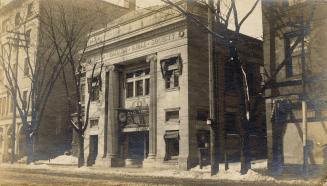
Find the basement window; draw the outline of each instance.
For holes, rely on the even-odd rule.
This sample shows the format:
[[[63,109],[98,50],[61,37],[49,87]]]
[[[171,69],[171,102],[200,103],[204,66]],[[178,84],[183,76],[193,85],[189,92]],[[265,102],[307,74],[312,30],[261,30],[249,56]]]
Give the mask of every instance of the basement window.
[[[165,120],[166,122],[170,122],[179,123],[180,122],[179,113],[179,108],[175,108],[173,109],[169,109],[165,111]]]
[[[94,119],[90,120],[90,128],[93,128],[98,127],[98,119]]]

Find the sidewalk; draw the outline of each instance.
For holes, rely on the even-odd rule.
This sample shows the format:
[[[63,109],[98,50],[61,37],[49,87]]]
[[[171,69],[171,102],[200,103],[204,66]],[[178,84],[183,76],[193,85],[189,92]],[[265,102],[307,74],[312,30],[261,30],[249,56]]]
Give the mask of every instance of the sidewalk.
[[[193,168],[188,171],[183,171],[175,169],[159,168],[129,168],[121,167],[117,168],[95,167],[84,167],[78,168],[74,166],[70,165],[46,164],[28,165],[18,164],[1,164],[0,167],[13,168],[36,169],[45,169],[53,171],[74,173],[75,174],[81,173],[102,174],[107,174],[121,176],[138,176],[143,177],[166,178],[181,178],[203,180],[227,180],[234,181],[251,182],[268,183],[272,183],[292,185],[323,185],[322,179],[316,178],[312,178],[305,180],[299,175],[296,177],[288,177],[284,176],[276,178],[267,175],[267,162],[263,160],[252,162],[252,167],[247,174],[243,175],[239,174],[240,167],[240,163],[230,163],[229,166],[230,169],[226,171],[224,169],[224,164],[220,164],[220,171],[217,175],[211,176],[210,173],[210,166],[203,167],[203,170],[198,167]]]

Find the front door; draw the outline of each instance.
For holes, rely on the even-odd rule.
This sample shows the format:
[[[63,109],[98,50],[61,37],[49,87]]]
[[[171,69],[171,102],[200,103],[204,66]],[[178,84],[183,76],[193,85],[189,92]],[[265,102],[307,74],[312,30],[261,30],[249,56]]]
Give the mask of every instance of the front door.
[[[98,135],[91,135],[90,138],[89,154],[88,161],[88,165],[93,165],[95,162],[96,158],[98,154]]]

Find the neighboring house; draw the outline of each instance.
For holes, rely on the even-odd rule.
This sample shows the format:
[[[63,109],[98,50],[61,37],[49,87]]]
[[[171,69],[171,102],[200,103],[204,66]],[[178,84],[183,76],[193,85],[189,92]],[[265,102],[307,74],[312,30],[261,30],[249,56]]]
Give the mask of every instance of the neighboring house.
[[[93,88],[90,111],[89,126],[85,134],[85,152],[88,165],[117,166],[177,166],[182,169],[188,169],[198,164],[198,154],[200,148],[205,152],[204,159],[208,160],[210,142],[209,133],[210,129],[206,122],[209,114],[207,33],[197,25],[169,6],[156,6],[131,12],[112,22],[105,28],[92,33],[86,50],[87,60],[83,97],[88,100],[88,89]],[[239,159],[239,150],[240,144],[236,121],[239,112],[237,94],[238,90],[234,86],[231,74],[231,66],[228,62],[228,51],[221,41],[217,41],[216,48],[216,59],[218,76],[217,83],[218,94],[225,99],[218,100],[217,107],[222,111],[220,120],[229,135],[225,138],[229,156],[235,156]],[[262,66],[262,41],[242,35],[241,34],[239,48],[241,60],[245,62],[251,97],[260,92],[260,66]],[[265,156],[265,120],[263,116],[254,122],[251,143],[258,149],[256,157]],[[178,4],[194,14],[206,20],[207,8],[203,4],[179,0]],[[94,78],[90,79],[93,63],[104,63],[103,71],[96,69]],[[264,117],[264,102],[257,106]]]
[[[327,43],[327,3],[324,1],[271,1],[267,0],[262,3],[263,9],[264,65],[269,76],[276,75],[268,85],[265,93],[266,99],[266,111],[268,150],[268,168],[274,173],[282,173],[283,169],[288,167],[299,166],[299,171],[304,163],[305,151],[304,145],[306,145],[309,167],[320,167],[327,162],[326,150],[327,150],[326,95],[326,61],[327,55],[326,51]],[[304,118],[307,118],[307,127],[302,123]],[[294,45],[298,39],[298,45]],[[281,69],[277,74],[277,69]],[[295,46],[292,52],[292,46]],[[307,117],[304,117],[304,112]]]
[[[14,68],[17,68],[17,81],[20,88],[23,99],[23,103],[18,104],[28,104],[28,99],[31,88],[30,73],[26,58],[25,46],[29,46],[30,60],[34,63],[41,62],[45,60],[42,52],[44,48],[48,46],[44,38],[40,39],[44,25],[40,20],[44,15],[45,11],[40,11],[41,7],[51,1],[43,0],[14,0],[10,1],[0,1],[0,42],[1,48],[0,55],[5,56],[8,51],[12,51],[12,55],[11,62]],[[72,142],[72,130],[69,124],[69,120],[68,107],[65,98],[65,90],[59,76],[58,82],[55,85],[47,103],[45,112],[36,139],[35,150],[39,158],[50,158],[61,153],[65,150],[69,150]],[[0,70],[0,162],[8,161],[12,152],[11,147],[12,140],[11,139],[13,120],[12,97],[4,86],[8,83],[2,70]],[[26,142],[19,114],[17,111],[16,130],[16,141],[15,150],[18,160],[26,155]],[[131,10],[128,8],[122,7],[99,0],[92,3],[95,7],[97,2],[108,14],[107,20],[117,18]],[[26,34],[28,37],[26,41],[22,38],[19,48],[12,44],[14,39],[10,40],[7,38],[15,38],[21,34]],[[82,8],[86,8],[80,1],[76,1]],[[54,0],[53,3],[61,2],[58,0]],[[135,1],[130,1],[130,3],[135,4]],[[49,70],[52,67],[50,62]],[[12,46],[13,50],[8,49]],[[136,6],[130,6],[132,9]],[[28,45],[24,44],[29,41]],[[18,55],[18,59],[14,56]],[[45,79],[50,77],[45,76]]]

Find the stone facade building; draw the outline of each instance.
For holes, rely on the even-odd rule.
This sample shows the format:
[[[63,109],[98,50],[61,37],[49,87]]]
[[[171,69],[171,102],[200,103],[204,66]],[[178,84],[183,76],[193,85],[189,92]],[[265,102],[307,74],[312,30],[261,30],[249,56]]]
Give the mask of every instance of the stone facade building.
[[[45,26],[41,21],[45,12],[41,10],[43,6],[47,6],[48,0],[0,0],[0,48],[1,46],[0,56],[5,57],[5,51],[9,52],[9,47],[13,46],[13,52],[18,57],[13,57],[11,63],[17,67],[17,82],[26,105],[28,102],[28,96],[31,90],[31,82],[30,78],[31,73],[28,66],[26,52],[26,45],[22,44],[17,49],[8,38],[16,38],[17,32],[19,36],[25,34],[28,36],[26,42],[29,42],[28,48],[30,55],[30,60],[36,63],[44,60],[41,55],[45,45],[48,46],[44,38],[40,39],[45,34],[41,31]],[[61,153],[65,150],[70,149],[72,137],[72,130],[68,123],[67,104],[64,98],[65,92],[59,77],[58,83],[56,83],[49,97],[39,130],[36,138],[35,149],[40,158],[50,158]],[[11,151],[13,123],[12,97],[5,87],[8,83],[3,70],[5,70],[0,68],[0,162],[9,161],[12,150]],[[20,159],[26,155],[26,142],[25,135],[20,117],[17,111],[16,128],[15,134],[16,138],[15,146],[16,158]],[[95,1],[92,5],[96,6],[98,2],[104,10],[113,14],[111,19],[116,18],[128,12],[130,9],[125,7],[121,7],[113,4],[101,1]],[[81,1],[76,1],[76,5],[85,6]],[[60,0],[53,0],[52,3],[60,3]],[[21,43],[26,43],[23,38]],[[129,6],[133,9],[136,6]],[[136,3],[131,1],[133,5]]]
[[[199,26],[169,6],[157,6],[132,12],[110,23],[104,28],[92,33],[86,52],[87,58],[86,63],[85,86],[84,99],[88,100],[88,89],[93,89],[90,111],[90,124],[85,134],[85,153],[89,165],[116,166],[177,166],[182,169],[189,169],[197,164],[199,149],[204,149],[206,159],[208,160],[209,134],[209,127],[206,123],[209,111],[208,88],[208,66],[207,33],[199,28]],[[230,129],[229,135],[226,139],[230,154],[238,152],[240,144],[235,119],[238,113],[238,99],[229,76],[228,51],[223,45],[221,41],[217,41],[215,50],[218,76],[216,88],[223,99],[218,101],[217,107],[223,109],[221,122],[225,123],[226,131]],[[246,64],[250,90],[252,97],[260,91],[260,65],[262,65],[262,41],[242,35],[240,57]],[[178,4],[203,20],[206,20],[207,7],[201,4],[189,1],[179,1]],[[253,127],[253,144],[257,142],[256,146],[264,146],[265,140],[265,125],[263,116]],[[94,71],[97,78],[90,79],[93,63],[103,63],[104,67],[102,71],[98,68]]]
[[[326,18],[326,12],[327,4],[323,1],[304,1],[285,0],[281,1],[263,1],[263,6],[264,65],[269,77],[273,77],[267,86],[265,94],[266,98],[266,111],[268,150],[268,165],[270,170],[275,173],[281,173],[285,168],[304,165],[306,158],[310,167],[320,167],[327,162],[326,159],[327,129],[326,120],[326,85],[325,81],[326,71],[326,54],[325,50],[327,41],[326,32],[327,25]],[[307,118],[307,126],[303,122],[303,118]]]

